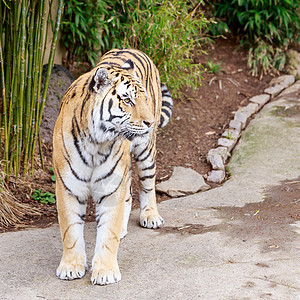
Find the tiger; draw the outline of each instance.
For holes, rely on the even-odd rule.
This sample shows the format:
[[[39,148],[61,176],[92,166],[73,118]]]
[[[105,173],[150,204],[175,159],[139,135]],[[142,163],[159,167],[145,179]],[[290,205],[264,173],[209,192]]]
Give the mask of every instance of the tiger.
[[[173,101],[170,93],[165,85],[161,83],[158,70],[150,58],[141,51],[133,49],[113,49],[102,56],[96,67],[81,76],[70,85],[62,100],[53,135],[53,165],[56,178],[56,193],[58,217],[63,247],[63,254],[56,272],[57,278],[68,280],[84,277],[87,267],[84,236],[84,222],[88,197],[92,197],[95,204],[97,231],[95,250],[92,261],[91,282],[95,285],[104,285],[118,282],[121,278],[117,257],[120,240],[125,237],[132,204],[131,179],[131,158],[135,161],[139,183],[140,216],[139,221],[142,227],[155,229],[163,226],[164,220],[158,213],[155,190],[156,164],[156,136],[158,128],[166,126],[172,114]]]

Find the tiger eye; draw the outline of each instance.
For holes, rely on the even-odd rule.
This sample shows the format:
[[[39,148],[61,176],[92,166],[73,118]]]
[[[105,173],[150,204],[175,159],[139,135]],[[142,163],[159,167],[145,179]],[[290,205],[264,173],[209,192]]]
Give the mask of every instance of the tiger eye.
[[[132,101],[131,100],[127,98],[123,100],[125,101],[124,102],[127,104],[128,104]]]

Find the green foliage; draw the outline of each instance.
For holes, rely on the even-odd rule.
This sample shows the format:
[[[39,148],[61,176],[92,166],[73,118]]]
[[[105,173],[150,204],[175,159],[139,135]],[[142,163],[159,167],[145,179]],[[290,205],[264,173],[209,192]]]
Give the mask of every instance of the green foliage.
[[[124,0],[120,1],[110,0],[105,0],[106,6],[105,13],[103,17],[102,28],[103,28],[102,37],[103,42],[102,49],[102,54],[114,48],[120,48],[124,47],[124,38],[126,34],[126,27],[130,22],[130,17],[135,8],[140,1],[140,5],[145,5],[143,4],[149,0]]]
[[[262,40],[256,44],[255,47],[249,47],[248,63],[249,68],[250,67],[252,75],[258,75],[260,68],[264,74],[271,70],[283,70],[286,62],[285,48],[283,49],[279,47],[275,47]]]
[[[201,11],[200,13],[199,7],[202,1],[193,6],[192,2],[188,2],[181,0],[168,1],[163,0],[158,3],[157,1],[148,1],[142,6],[137,6],[131,15],[132,19],[128,26],[125,44],[128,47],[136,48],[146,53],[153,61],[159,70],[162,82],[166,83],[174,95],[178,96],[181,88],[187,86],[195,87],[201,78],[201,74],[205,71],[201,64],[193,62],[193,56],[196,46],[200,48],[201,34],[202,30],[207,26],[208,22]]]
[[[62,41],[68,52],[68,61],[73,63],[75,56],[77,61],[90,61],[93,65],[95,63],[101,43],[99,31],[103,11],[101,11],[102,6],[97,4],[98,2],[91,1],[69,0],[65,2],[64,11],[61,24],[61,33]]]
[[[94,66],[98,55],[113,48],[130,47],[139,49],[149,55],[159,69],[162,79],[172,90],[173,94],[179,94],[179,90],[184,86],[196,86],[203,72],[203,65],[193,63],[192,55],[202,39],[201,32],[207,26],[208,22],[198,8],[204,2],[188,2],[181,0],[166,1],[142,0],[125,0],[121,1],[105,0],[92,1],[74,0],[66,0],[62,24],[62,37],[64,44],[68,50],[68,60],[73,61],[90,61]]]
[[[129,22],[129,15],[137,1],[91,0],[65,0],[65,6],[61,24],[62,40],[64,45],[68,51],[68,55],[67,60],[72,63],[73,61],[82,62],[89,61],[94,67],[101,53],[103,54],[113,48],[122,48],[124,37],[124,25]]]
[[[51,180],[54,182],[56,182],[56,178],[54,174],[54,168],[52,167],[50,167],[50,171],[52,172],[51,176]]]
[[[41,203],[46,204],[55,204],[56,200],[55,197],[56,196],[48,191],[44,193],[42,193],[41,189],[37,189],[39,190],[35,190],[33,195],[31,196],[33,200],[34,200]]]
[[[222,70],[221,65],[222,62],[216,63],[215,64],[212,60],[208,60],[207,62],[207,66],[208,72],[209,73],[219,74],[221,71]]]
[[[228,178],[229,180],[232,175],[229,167],[227,166],[225,166],[225,172],[227,181],[228,180]]]
[[[222,22],[226,22],[233,33],[240,36],[241,44],[249,48],[249,59],[248,63],[254,75],[258,74],[260,70],[265,73],[273,69],[282,70],[285,62],[285,56],[284,52],[291,43],[300,41],[299,32],[300,27],[299,2],[298,0],[230,0],[225,1],[219,0],[215,0],[213,6],[214,16],[218,18]]]
[[[219,21],[211,21],[208,27],[208,30],[213,37],[221,37],[231,32],[226,22],[224,22],[220,19],[217,20]]]

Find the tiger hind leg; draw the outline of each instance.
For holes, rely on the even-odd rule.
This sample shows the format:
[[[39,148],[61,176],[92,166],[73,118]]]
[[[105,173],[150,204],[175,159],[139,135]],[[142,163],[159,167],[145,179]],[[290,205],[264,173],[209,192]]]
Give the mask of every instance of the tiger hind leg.
[[[164,84],[161,83],[162,101],[161,113],[160,115],[159,128],[161,128],[165,127],[168,123],[172,115],[173,104],[173,100],[171,95],[167,88]]]
[[[84,227],[84,223],[83,219],[86,209],[86,201],[79,201],[75,196],[71,195],[63,188],[61,183],[57,182],[56,192],[57,198],[58,217],[60,225],[61,233],[63,244],[63,253],[61,261],[56,271],[56,275],[61,279],[68,280],[72,280],[78,278],[82,278],[84,275],[87,267],[86,260],[84,237],[83,231]]]

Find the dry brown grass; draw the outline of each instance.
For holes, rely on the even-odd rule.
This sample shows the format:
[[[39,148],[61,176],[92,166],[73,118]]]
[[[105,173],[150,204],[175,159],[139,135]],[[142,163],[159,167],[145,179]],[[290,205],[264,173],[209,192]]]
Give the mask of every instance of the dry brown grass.
[[[25,203],[21,203],[17,200],[9,189],[3,180],[0,185],[0,227],[9,228],[23,223],[25,216],[37,216],[42,214],[39,209],[31,207],[30,205]]]

